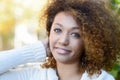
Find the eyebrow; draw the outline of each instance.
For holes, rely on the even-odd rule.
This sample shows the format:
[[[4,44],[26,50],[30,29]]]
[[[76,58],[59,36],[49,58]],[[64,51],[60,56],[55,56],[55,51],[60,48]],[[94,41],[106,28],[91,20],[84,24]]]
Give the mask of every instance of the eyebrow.
[[[76,26],[77,27],[72,27],[72,30],[76,29],[80,29],[80,27]],[[61,27],[63,27],[63,25],[58,23],[55,23],[55,25],[57,25]]]

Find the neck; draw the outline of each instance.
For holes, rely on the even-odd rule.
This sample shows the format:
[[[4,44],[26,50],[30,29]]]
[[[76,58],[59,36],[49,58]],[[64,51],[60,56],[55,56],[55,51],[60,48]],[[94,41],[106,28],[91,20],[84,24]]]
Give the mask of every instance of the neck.
[[[81,77],[84,71],[82,68],[81,69],[79,63],[69,64],[57,63],[57,72],[60,79],[61,80],[80,80]]]

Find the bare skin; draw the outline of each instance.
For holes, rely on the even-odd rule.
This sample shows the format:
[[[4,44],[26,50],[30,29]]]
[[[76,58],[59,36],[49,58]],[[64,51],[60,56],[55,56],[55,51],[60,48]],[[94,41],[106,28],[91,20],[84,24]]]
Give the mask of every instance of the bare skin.
[[[81,54],[83,51],[84,46],[83,45],[83,41],[81,37],[80,36],[80,27],[76,22],[73,17],[69,14],[64,12],[61,12],[57,14],[52,25],[52,27],[50,33],[49,39],[50,47],[51,52],[57,63],[57,71],[59,78],[59,80],[80,80],[81,77],[83,73],[84,72],[82,68],[80,68],[80,58]]]
[[[57,75],[59,76],[59,80],[80,80],[81,77],[84,71],[81,67],[81,70],[80,67],[79,62],[77,62],[73,64],[69,64],[65,65],[67,64],[58,63],[57,66]],[[49,41],[48,43],[48,38],[44,39],[46,40],[43,40],[44,45],[46,48],[47,56],[50,57],[52,56],[51,52],[48,45]],[[63,66],[64,66],[64,67],[63,68]],[[75,69],[75,67],[76,67],[76,68]],[[64,73],[64,74],[63,75],[63,73]],[[69,77],[70,76],[72,77]],[[73,78],[73,76],[74,76],[74,77]]]
[[[59,78],[59,80],[80,80],[84,71],[83,71],[82,67],[80,70],[79,62],[77,66],[77,63],[71,65],[67,65],[61,64],[60,63],[56,66],[58,66],[57,69],[58,74]],[[75,67],[76,67],[76,68],[75,69]]]

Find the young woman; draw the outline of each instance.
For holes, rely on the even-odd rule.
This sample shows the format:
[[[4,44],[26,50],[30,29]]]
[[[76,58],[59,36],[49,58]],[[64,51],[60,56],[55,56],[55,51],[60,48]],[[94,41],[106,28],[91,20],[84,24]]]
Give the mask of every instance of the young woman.
[[[46,29],[48,33],[48,45],[46,41],[45,46],[44,46],[42,42],[39,42],[30,46],[27,46],[20,49],[16,49],[7,51],[4,51],[0,53],[0,80],[114,80],[114,78],[109,74],[105,71],[111,69],[111,68],[113,64],[117,59],[118,54],[119,55],[120,48],[119,44],[120,38],[120,32],[119,25],[117,21],[111,14],[104,6],[99,0],[96,1],[92,0],[53,0],[51,1],[50,1],[46,8],[44,12],[43,18],[39,18],[45,21],[46,25]],[[30,62],[41,62],[44,61],[46,62],[41,66],[43,67],[33,67],[14,69],[10,69],[15,67],[18,65]],[[46,57],[48,57],[47,60],[46,59],[45,61]]]

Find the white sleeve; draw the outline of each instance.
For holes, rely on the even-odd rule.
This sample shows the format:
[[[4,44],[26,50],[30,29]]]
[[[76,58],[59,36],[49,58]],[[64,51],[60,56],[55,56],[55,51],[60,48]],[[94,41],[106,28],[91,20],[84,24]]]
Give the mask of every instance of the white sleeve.
[[[105,71],[106,70],[102,70],[102,72],[100,76],[99,75],[98,79],[95,80],[115,80],[113,76]]]
[[[30,68],[27,67],[25,68],[20,68],[12,69],[8,71],[3,74],[0,75],[0,80],[47,80],[46,77],[47,79],[46,72],[47,74],[46,70],[47,71],[46,69],[42,69],[33,67],[28,67]]]
[[[6,51],[1,51],[0,54],[0,74],[1,74],[7,71],[12,68],[17,66],[21,64],[24,64],[30,62],[38,62],[45,61],[46,53],[45,47],[44,46],[42,42],[40,41],[34,44],[29,45],[19,49],[15,49]]]
[[[0,80],[29,80],[31,76],[34,75],[31,71],[29,68],[29,70],[23,69],[17,69],[19,68],[16,69],[13,71],[10,70],[6,72],[5,73],[0,75]],[[31,74],[32,74],[32,75],[31,75]]]

